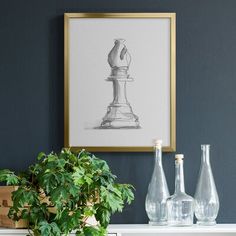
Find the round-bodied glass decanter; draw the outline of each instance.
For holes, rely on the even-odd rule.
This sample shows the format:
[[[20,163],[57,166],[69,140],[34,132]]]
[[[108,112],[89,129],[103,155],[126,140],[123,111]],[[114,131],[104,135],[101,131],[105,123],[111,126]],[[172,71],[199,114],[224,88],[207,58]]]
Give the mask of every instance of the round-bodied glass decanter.
[[[184,177],[183,162],[184,155],[178,153],[175,157],[175,190],[174,194],[167,199],[168,219],[168,224],[171,226],[190,226],[193,224],[194,208],[194,199],[190,196],[185,193]]]
[[[146,212],[148,216],[150,225],[166,225],[167,223],[167,213],[166,200],[169,196],[169,192],[164,172],[162,164],[162,141],[160,140],[156,140],[155,143],[154,147],[155,157],[155,163],[153,172],[151,180],[149,184],[148,191],[146,198],[145,205]]]
[[[212,171],[210,161],[210,145],[201,145],[202,154],[201,157],[201,164],[197,186],[195,196],[195,215],[197,219],[197,224],[202,225],[215,225],[219,209],[219,200]]]

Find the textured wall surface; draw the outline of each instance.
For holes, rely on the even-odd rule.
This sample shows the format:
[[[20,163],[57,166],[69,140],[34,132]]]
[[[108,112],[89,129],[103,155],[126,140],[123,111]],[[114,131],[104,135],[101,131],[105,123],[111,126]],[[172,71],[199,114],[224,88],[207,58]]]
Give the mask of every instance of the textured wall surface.
[[[0,7],[0,163],[0,168],[11,168],[19,171],[33,162],[38,152],[42,151],[59,150],[63,145],[63,12],[177,12],[177,151],[185,154],[185,180],[187,193],[194,194],[200,162],[200,143],[208,143],[212,144],[212,164],[221,203],[218,222],[236,222],[236,207],[235,194],[236,170],[235,146],[236,128],[235,124],[236,116],[236,96],[235,92],[236,84],[236,1],[231,0],[100,0],[8,0],[0,0]],[[136,188],[136,199],[132,206],[127,207],[124,212],[113,217],[112,221],[116,223],[146,223],[147,219],[144,208],[144,201],[153,166],[153,153],[100,153],[99,156],[107,160],[115,174],[119,176],[119,181],[132,183]],[[165,154],[163,160],[170,191],[174,191],[174,169],[173,154]]]

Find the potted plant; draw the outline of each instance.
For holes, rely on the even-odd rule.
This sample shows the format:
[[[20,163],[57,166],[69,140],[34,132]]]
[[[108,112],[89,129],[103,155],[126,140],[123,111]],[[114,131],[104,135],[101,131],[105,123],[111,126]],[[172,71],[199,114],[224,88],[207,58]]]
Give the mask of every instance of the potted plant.
[[[54,236],[68,235],[73,229],[78,236],[102,236],[106,235],[106,229],[110,220],[111,214],[122,211],[125,203],[130,204],[134,198],[131,185],[127,184],[120,184],[115,182],[116,176],[112,174],[106,162],[85,151],[81,151],[78,155],[73,153],[68,149],[63,149],[59,154],[53,153],[48,154],[40,153],[38,157],[38,161],[24,172],[17,175],[13,172],[5,169],[0,171],[0,181],[4,182],[8,185],[17,185],[18,189],[12,192],[12,198],[13,204],[9,212],[8,217],[16,221],[23,219],[28,221],[28,227],[31,235]],[[91,225],[87,223],[88,217],[96,217],[97,225]]]

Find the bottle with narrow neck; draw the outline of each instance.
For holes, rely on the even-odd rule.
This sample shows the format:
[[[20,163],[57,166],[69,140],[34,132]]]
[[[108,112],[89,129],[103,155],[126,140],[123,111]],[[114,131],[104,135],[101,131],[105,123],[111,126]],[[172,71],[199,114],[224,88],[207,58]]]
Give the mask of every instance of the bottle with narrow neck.
[[[167,223],[167,212],[166,201],[169,196],[169,192],[164,172],[162,164],[162,141],[160,140],[156,140],[154,146],[154,155],[155,157],[154,168],[151,180],[149,184],[148,191],[146,198],[145,205],[146,212],[148,216],[150,225],[166,225]]]
[[[183,166],[183,161],[179,160],[176,160],[175,167],[175,194],[184,193],[185,193],[184,175]]]
[[[175,190],[174,194],[167,199],[168,220],[168,224],[171,226],[190,226],[193,224],[194,208],[194,202],[193,198],[185,193],[184,177],[183,160],[184,156],[181,154],[177,154],[175,160]]]
[[[216,219],[218,214],[219,208],[219,200],[217,192],[210,162],[210,145],[201,145],[202,154],[201,157],[201,164],[198,181],[196,190],[195,195],[195,213],[197,220],[197,224],[202,225],[207,225],[207,226],[216,224]]]

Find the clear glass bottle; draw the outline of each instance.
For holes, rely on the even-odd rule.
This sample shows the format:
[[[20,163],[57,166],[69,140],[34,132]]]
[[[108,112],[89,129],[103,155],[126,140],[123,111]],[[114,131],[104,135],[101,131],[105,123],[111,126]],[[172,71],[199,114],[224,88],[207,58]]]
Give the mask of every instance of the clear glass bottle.
[[[216,223],[216,218],[218,214],[219,208],[219,200],[211,167],[210,160],[210,145],[201,145],[202,154],[201,157],[201,164],[197,186],[195,196],[195,215],[197,219],[197,224],[202,225],[215,225]]]
[[[177,154],[175,157],[175,190],[174,194],[167,199],[168,219],[168,224],[171,226],[190,226],[193,224],[194,208],[194,199],[190,196],[185,193],[184,176],[183,161],[184,155],[182,154]]]
[[[149,218],[149,224],[152,225],[166,225],[167,223],[167,213],[166,200],[169,196],[169,192],[164,172],[162,164],[162,141],[160,140],[155,140],[154,148],[155,156],[155,163],[151,181],[149,184],[148,191],[146,198],[145,205],[146,212]]]

